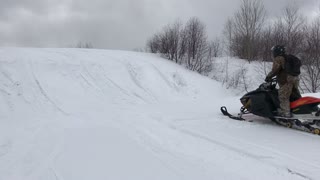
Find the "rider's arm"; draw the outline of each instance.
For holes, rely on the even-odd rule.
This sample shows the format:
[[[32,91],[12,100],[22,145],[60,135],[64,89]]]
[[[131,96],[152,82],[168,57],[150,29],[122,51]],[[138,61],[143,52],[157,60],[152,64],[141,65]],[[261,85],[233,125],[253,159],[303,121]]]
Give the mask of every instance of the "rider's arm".
[[[282,56],[278,56],[274,59],[272,68],[271,72],[267,75],[268,78],[272,78],[277,75],[282,68],[285,60],[284,59]]]

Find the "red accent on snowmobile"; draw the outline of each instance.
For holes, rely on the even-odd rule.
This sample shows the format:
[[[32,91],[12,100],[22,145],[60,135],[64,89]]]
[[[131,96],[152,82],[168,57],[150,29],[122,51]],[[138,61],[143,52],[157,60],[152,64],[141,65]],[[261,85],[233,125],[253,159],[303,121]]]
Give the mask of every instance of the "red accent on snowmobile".
[[[304,105],[318,103],[320,104],[320,98],[311,97],[307,96],[308,97],[303,97],[293,102],[292,101],[290,105],[291,109],[292,109],[296,108],[302,105]]]

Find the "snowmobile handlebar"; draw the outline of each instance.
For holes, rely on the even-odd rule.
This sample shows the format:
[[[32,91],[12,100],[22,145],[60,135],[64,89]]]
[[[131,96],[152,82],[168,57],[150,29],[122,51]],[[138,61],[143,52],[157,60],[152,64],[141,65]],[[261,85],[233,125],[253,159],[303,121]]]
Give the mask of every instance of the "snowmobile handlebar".
[[[275,78],[272,78],[265,82],[270,83],[277,82],[277,78],[273,77]]]
[[[274,78],[270,79],[270,80],[266,82],[261,84],[259,87],[259,89],[267,90],[274,89],[276,87],[277,83],[277,78]]]
[[[272,77],[271,82],[277,82],[277,78],[273,78]]]

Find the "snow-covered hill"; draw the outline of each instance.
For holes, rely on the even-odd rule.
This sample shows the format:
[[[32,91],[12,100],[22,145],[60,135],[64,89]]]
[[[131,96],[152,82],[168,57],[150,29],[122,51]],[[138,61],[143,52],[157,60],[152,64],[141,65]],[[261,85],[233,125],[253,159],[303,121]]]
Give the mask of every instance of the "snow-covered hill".
[[[175,64],[153,55],[133,52],[77,49],[36,49],[2,48],[0,52],[0,180],[45,180],[57,179],[61,180],[138,179],[171,179],[175,180],[182,179],[247,179],[320,179],[320,137],[277,126],[265,119],[259,119],[253,123],[232,121],[222,116],[219,109],[223,105],[230,107],[230,112],[237,112],[240,106],[239,98],[223,87],[220,83],[186,70]]]

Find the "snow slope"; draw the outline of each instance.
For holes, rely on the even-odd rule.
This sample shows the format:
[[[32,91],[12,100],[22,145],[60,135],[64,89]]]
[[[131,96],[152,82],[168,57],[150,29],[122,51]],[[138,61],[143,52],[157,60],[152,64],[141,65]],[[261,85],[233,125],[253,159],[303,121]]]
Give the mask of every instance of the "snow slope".
[[[268,120],[259,118],[253,123],[233,121],[222,116],[219,109],[223,105],[227,106],[231,112],[237,112],[240,106],[239,97],[227,90],[219,83],[186,70],[175,64],[150,54],[120,51],[73,49],[37,49],[1,48],[0,53],[0,180],[57,180],[142,179],[188,179],[192,180],[197,179],[250,179],[291,179],[295,180],[312,179],[320,179],[320,138],[317,136],[277,126]]]

